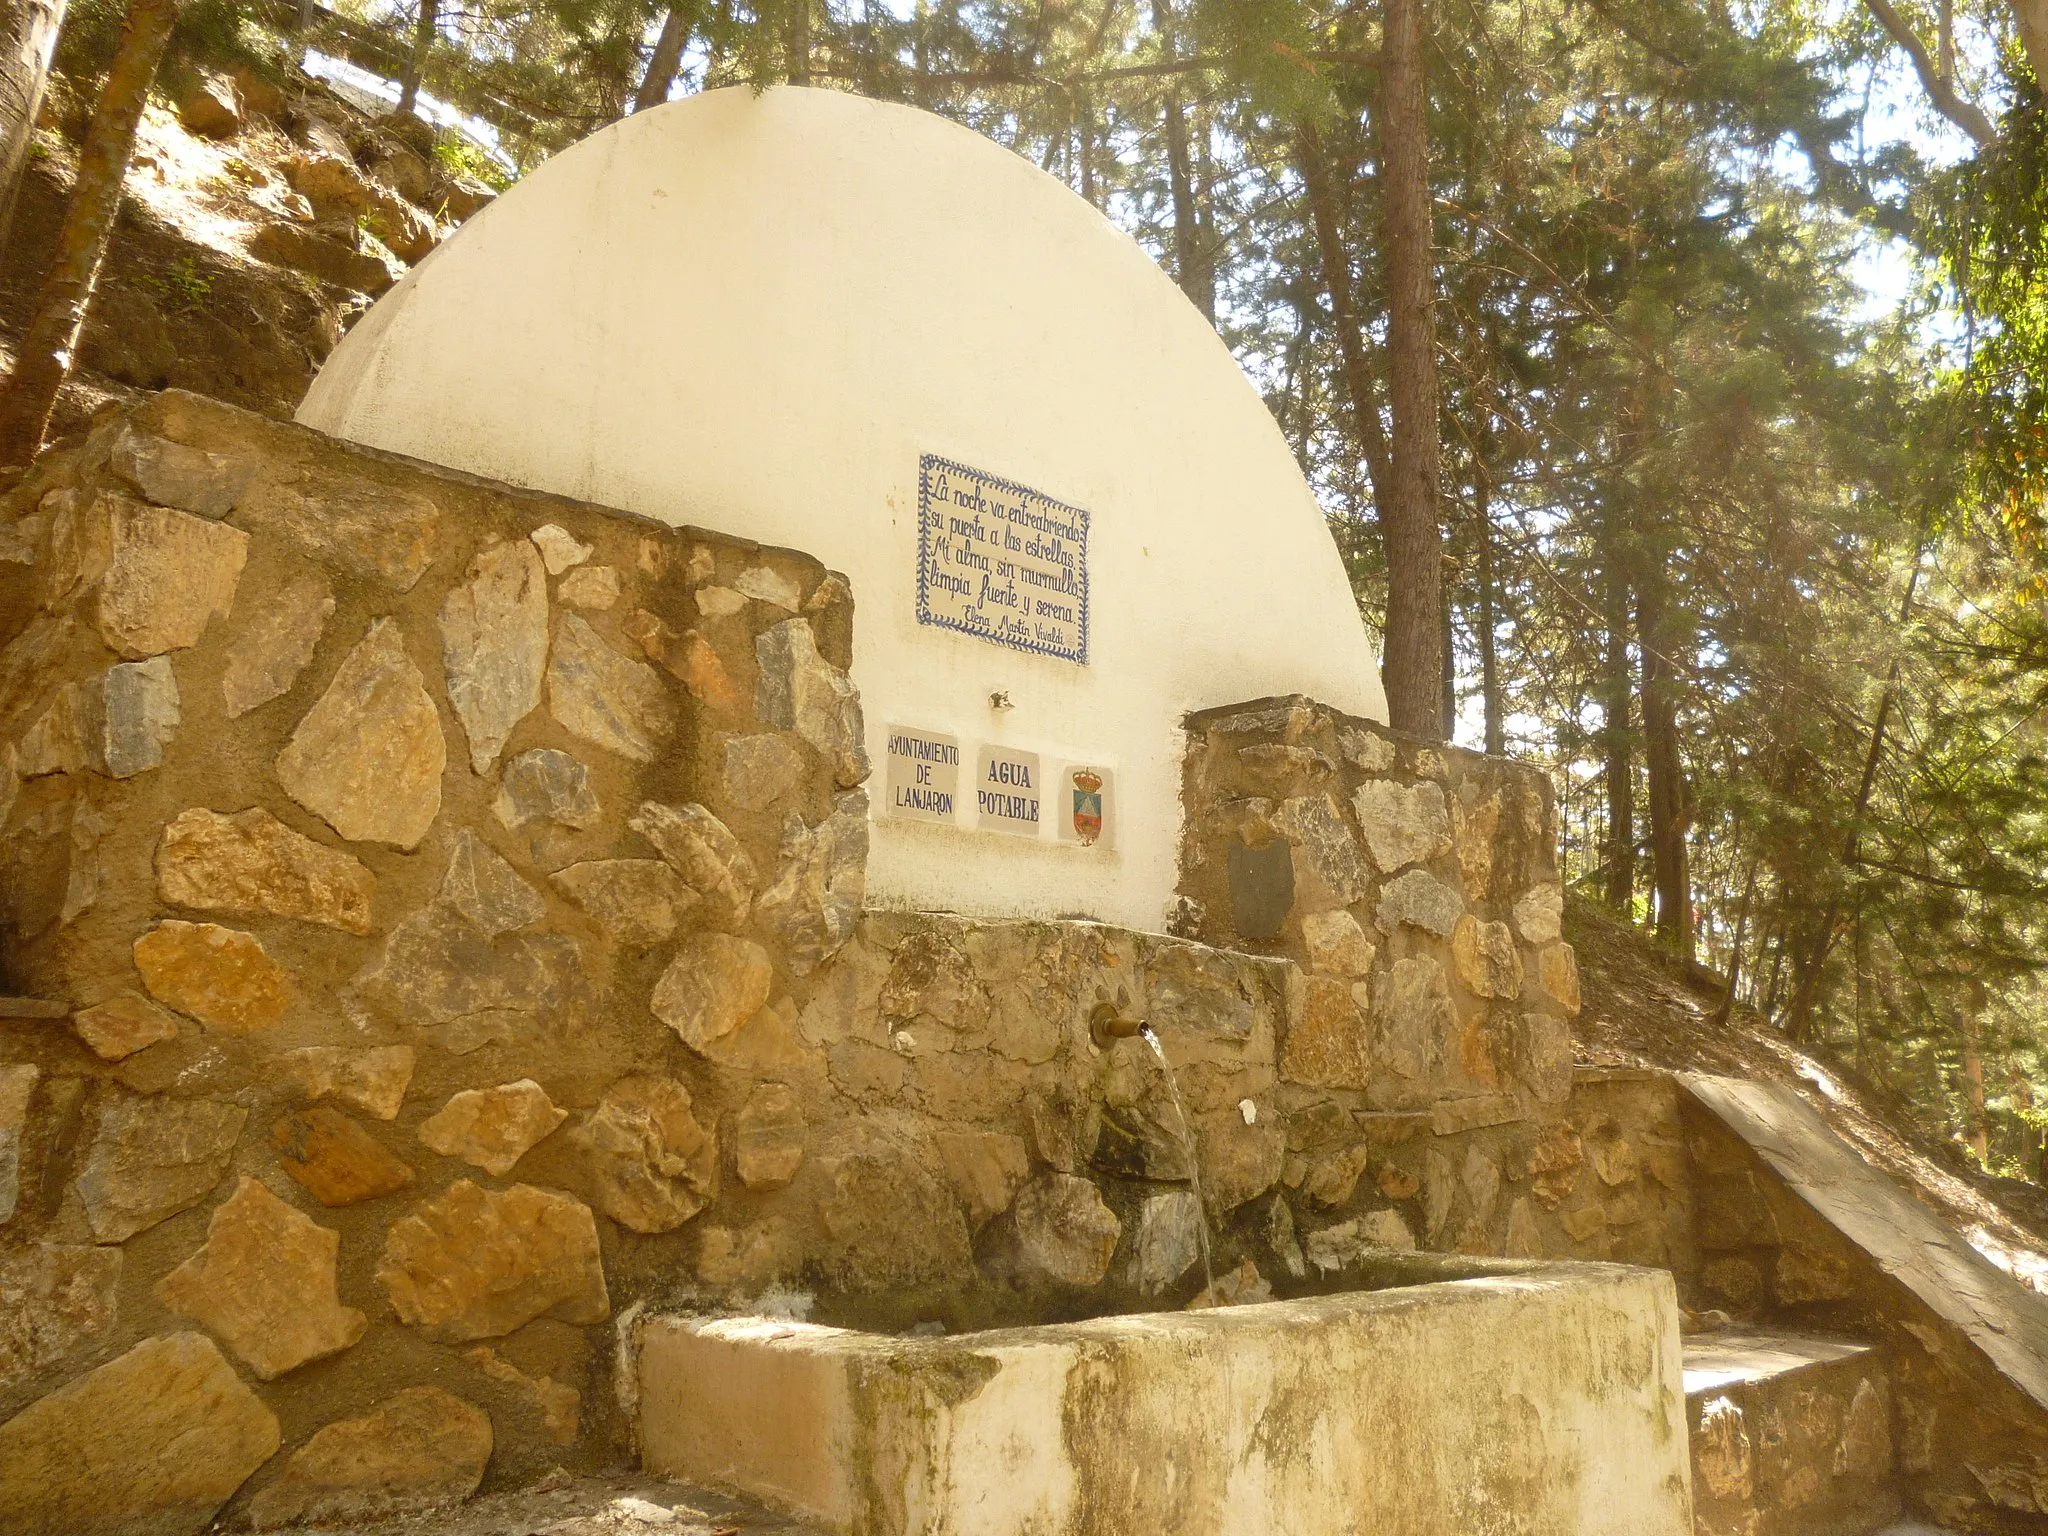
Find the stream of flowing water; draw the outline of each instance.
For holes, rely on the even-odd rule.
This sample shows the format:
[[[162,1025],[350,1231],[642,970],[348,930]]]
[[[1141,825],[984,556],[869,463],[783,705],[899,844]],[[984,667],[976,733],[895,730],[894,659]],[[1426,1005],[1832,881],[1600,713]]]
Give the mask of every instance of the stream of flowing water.
[[[1207,1212],[1201,1186],[1197,1149],[1191,1126],[1178,1091],[1177,1081],[1172,1064],[1159,1037],[1148,1024],[1138,1030],[1162,1068],[1179,1129],[1198,1212],[1197,1239],[1204,1279],[1204,1294],[1215,1301],[1215,1282],[1212,1266]]]

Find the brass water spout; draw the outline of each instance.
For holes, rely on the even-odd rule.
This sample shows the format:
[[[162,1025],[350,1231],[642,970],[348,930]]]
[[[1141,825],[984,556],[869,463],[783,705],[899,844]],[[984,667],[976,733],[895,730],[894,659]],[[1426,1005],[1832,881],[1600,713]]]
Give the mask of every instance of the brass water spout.
[[[1098,1047],[1107,1051],[1115,1040],[1134,1038],[1146,1031],[1146,1020],[1127,1016],[1120,1011],[1117,1005],[1105,999],[1097,1003],[1091,1012],[1090,1021],[1091,1036]]]

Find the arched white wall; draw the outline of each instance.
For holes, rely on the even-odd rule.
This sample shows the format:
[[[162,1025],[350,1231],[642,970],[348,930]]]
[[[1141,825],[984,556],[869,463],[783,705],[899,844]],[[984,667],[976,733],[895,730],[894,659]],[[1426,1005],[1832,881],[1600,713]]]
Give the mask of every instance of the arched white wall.
[[[1083,915],[1143,928],[1159,926],[1175,886],[1182,713],[1272,693],[1303,692],[1357,714],[1385,718],[1375,661],[1322,516],[1267,410],[1218,337],[1139,247],[1063,186],[985,137],[926,113],[824,90],[715,91],[627,118],[553,159],[478,216],[387,295],[341,344],[314,384],[298,419],[342,437],[507,481],[808,551],[848,575],[857,601],[855,675],[863,696],[879,803],[888,724],[951,732],[969,758],[980,740],[1115,765],[1119,824],[1114,850],[879,820],[870,869],[871,900],[980,914]],[[1025,654],[916,621],[919,455],[937,453],[1090,512],[1091,638],[1087,666]]]

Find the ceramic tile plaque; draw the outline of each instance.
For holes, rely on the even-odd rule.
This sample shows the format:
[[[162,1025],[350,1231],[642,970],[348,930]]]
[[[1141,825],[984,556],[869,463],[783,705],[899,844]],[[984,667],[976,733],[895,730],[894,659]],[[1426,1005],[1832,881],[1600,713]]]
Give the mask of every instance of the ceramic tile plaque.
[[[951,824],[955,822],[961,764],[960,744],[951,736],[908,727],[890,726],[887,732],[884,814],[890,817]]]
[[[985,744],[978,750],[975,777],[976,824],[982,829],[1035,837],[1040,834],[1043,780],[1040,754]]]
[[[1018,650],[1087,664],[1089,634],[1088,513],[1017,484],[933,455],[921,456],[917,616],[920,623],[958,631]]]

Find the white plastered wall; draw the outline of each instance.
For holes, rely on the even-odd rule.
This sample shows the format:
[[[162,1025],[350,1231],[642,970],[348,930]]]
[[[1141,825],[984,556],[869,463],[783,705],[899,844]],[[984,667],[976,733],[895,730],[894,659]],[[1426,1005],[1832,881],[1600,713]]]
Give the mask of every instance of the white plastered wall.
[[[1301,691],[1356,714],[1385,718],[1376,664],[1322,516],[1267,410],[1218,337],[1144,252],[1065,187],[983,136],[923,112],[823,90],[716,91],[627,118],[546,163],[439,248],[351,332],[317,378],[298,419],[339,436],[506,481],[807,551],[848,576],[857,602],[855,661],[880,799],[887,725],[953,733],[971,767],[976,742],[991,741],[1116,768],[1118,836],[1114,850],[879,820],[870,867],[872,902],[991,915],[1084,915],[1141,928],[1159,927],[1176,884],[1182,713],[1269,694]],[[916,622],[918,459],[929,452],[1018,483],[1090,512],[1091,641],[1087,666],[1022,653]]]

